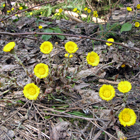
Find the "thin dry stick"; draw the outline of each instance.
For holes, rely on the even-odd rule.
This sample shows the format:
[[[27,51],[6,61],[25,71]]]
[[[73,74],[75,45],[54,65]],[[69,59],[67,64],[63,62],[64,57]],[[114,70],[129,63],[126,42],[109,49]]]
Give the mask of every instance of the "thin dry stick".
[[[1,35],[8,35],[21,37],[19,36],[24,35],[54,35],[69,36],[76,37],[81,39],[82,38],[87,38],[87,39],[99,41],[104,42],[111,43],[122,46],[123,47],[131,50],[136,51],[139,53],[140,53],[140,49],[135,47],[132,48],[125,45],[121,43],[114,42],[110,42],[105,40],[95,38],[87,37],[89,36],[77,35],[69,34],[55,33],[48,33],[36,32],[32,32],[18,33],[14,33],[4,32],[0,32]]]
[[[20,109],[20,107],[17,111],[16,111],[7,119],[0,125],[1,126],[7,121],[15,115]],[[23,108],[29,101],[28,99],[27,101],[21,108]]]

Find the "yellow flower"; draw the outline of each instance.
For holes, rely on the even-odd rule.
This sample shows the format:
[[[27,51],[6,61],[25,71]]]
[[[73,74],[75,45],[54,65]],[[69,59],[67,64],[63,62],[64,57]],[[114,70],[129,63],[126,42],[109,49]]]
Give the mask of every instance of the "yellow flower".
[[[65,50],[69,53],[75,53],[78,49],[77,44],[75,42],[71,41],[70,41],[66,43],[65,46]]]
[[[86,10],[88,11],[86,12],[91,13],[91,10],[89,9]]]
[[[22,10],[24,8],[20,6],[19,9],[20,10]]]
[[[44,28],[40,25],[37,27],[40,29]]]
[[[69,58],[72,58],[74,56],[71,54],[66,53],[65,56],[67,59],[69,55]]]
[[[115,90],[113,86],[104,84],[100,89],[99,92],[99,96],[104,100],[108,101],[114,98],[112,97],[115,97]]]
[[[113,42],[114,42],[114,39],[112,38],[110,38],[106,41]],[[106,43],[107,46],[111,46],[113,44],[111,43]]]
[[[42,15],[42,12],[39,13]]]
[[[81,11],[77,10],[76,13],[79,13]]]
[[[5,4],[1,5],[4,7],[5,7]]]
[[[49,72],[49,70],[48,65],[47,65],[43,63],[40,63],[36,65],[34,69],[34,72],[37,77],[41,79],[42,78],[46,78],[48,76]]]
[[[76,12],[77,10],[77,8],[75,8],[74,7],[73,12]]]
[[[132,87],[131,83],[127,81],[121,81],[118,85],[118,90],[123,93],[126,93],[130,91]]]
[[[31,17],[33,13],[31,11],[30,13]]]
[[[40,47],[40,51],[45,54],[48,54],[52,51],[53,47],[52,43],[48,41],[46,41],[42,43]]]
[[[140,9],[140,4],[138,4],[137,7],[137,9]]]
[[[59,10],[59,13],[62,13],[63,9],[61,7]]]
[[[130,11],[128,12],[132,11],[132,8],[131,7],[127,7],[127,11]]]
[[[11,11],[12,10],[7,10],[7,13],[10,13]]]
[[[25,87],[24,85],[24,89],[23,92],[25,97],[30,100],[36,100],[40,92],[40,88],[33,83],[31,83],[27,84]]]
[[[124,64],[122,64],[121,67],[123,68],[127,65]]]
[[[93,14],[94,17],[98,17],[98,15],[97,11],[94,11]]]
[[[87,11],[89,9],[86,7],[85,6],[84,11]]]
[[[12,12],[14,9],[15,8],[11,8]]]
[[[96,53],[92,51],[93,52],[88,53],[87,57],[86,57],[88,64],[92,65],[93,66],[97,66],[99,63],[100,59],[97,53]]]
[[[15,16],[18,16],[16,13]]]
[[[10,52],[15,46],[16,45],[15,42],[10,42],[4,46],[3,51],[6,52]]]
[[[124,108],[120,113],[118,117],[119,117],[120,124],[124,126],[125,127],[126,126],[130,126],[135,124],[137,117],[135,113],[132,109],[126,108]]]
[[[139,22],[135,22],[135,27],[139,27],[140,25],[140,23]]]

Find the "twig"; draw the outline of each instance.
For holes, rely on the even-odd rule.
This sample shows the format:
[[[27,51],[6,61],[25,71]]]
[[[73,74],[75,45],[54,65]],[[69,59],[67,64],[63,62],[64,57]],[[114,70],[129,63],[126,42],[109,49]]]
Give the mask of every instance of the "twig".
[[[4,32],[0,32],[1,35],[9,35],[13,36],[28,35],[56,35],[67,36],[76,37],[81,39],[82,38],[86,38],[92,40],[100,41],[103,42],[112,43],[117,45],[121,45],[123,47],[131,50],[136,51],[139,53],[140,53],[140,49],[135,47],[134,49],[134,47],[132,48],[125,45],[121,43],[114,42],[110,42],[105,40],[95,38],[87,37],[89,36],[77,35],[69,34],[55,33],[48,33],[36,32],[32,32],[18,33],[14,33]]]

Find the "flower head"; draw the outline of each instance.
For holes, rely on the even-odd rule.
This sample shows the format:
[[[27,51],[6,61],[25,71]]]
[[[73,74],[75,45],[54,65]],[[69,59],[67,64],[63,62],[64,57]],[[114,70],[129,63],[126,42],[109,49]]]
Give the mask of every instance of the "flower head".
[[[139,27],[140,25],[140,23],[139,22],[135,22],[135,27]]]
[[[40,25],[37,27],[40,29],[44,28]]]
[[[48,65],[47,65],[43,63],[40,63],[36,65],[34,69],[34,72],[37,77],[41,79],[42,78],[46,78],[48,76],[49,72],[49,70]]]
[[[77,8],[75,8],[74,7],[73,12],[76,12],[77,10]]]
[[[7,13],[10,13],[11,11],[12,10],[7,10]]]
[[[127,7],[127,11],[130,11],[128,12],[132,11],[132,8],[131,7]]]
[[[62,13],[63,9],[61,7],[59,10],[59,13]]]
[[[115,98],[115,91],[114,87],[110,85],[105,85],[105,84],[100,88],[99,92],[99,96],[104,100],[108,101],[112,99],[114,96]]]
[[[97,53],[96,53],[92,51],[93,52],[88,53],[87,57],[86,57],[88,64],[92,65],[93,66],[97,66],[99,63],[100,59]]]
[[[135,113],[132,109],[126,108],[124,108],[120,113],[118,117],[119,117],[120,124],[124,126],[125,127],[126,126],[130,126],[135,124],[137,117]]]
[[[24,8],[20,6],[19,9],[20,10],[22,10]]]
[[[39,13],[42,15],[42,12]]]
[[[121,81],[118,85],[118,90],[123,93],[126,93],[130,91],[132,87],[131,83],[127,81]]]
[[[77,9],[76,13],[80,13],[79,9],[78,11]]]
[[[94,17],[98,17],[98,15],[97,11],[94,11],[93,14]]]
[[[23,89],[24,96],[30,100],[36,100],[40,92],[40,88],[33,83],[31,83],[27,84],[25,87],[24,85],[24,91]]]
[[[15,8],[11,8],[12,12],[14,9]]]
[[[89,9],[86,7],[85,6],[84,11],[87,11]]]
[[[5,7],[5,4],[1,5],[4,7]]]
[[[140,9],[140,4],[137,4],[137,9]]]
[[[30,13],[31,17],[33,14],[31,11]]]
[[[40,51],[45,54],[48,54],[52,51],[53,47],[52,43],[48,41],[46,41],[42,43],[40,47]]]
[[[91,9],[87,9],[87,12],[90,13],[91,13]]]
[[[67,59],[68,57],[71,58],[74,56],[71,54],[66,53],[65,56]]]
[[[122,64],[121,67],[123,68],[127,65],[124,64]]]
[[[113,42],[114,42],[114,39],[112,38],[110,38],[106,41]],[[107,46],[111,46],[113,44],[111,43],[106,43]]]
[[[70,41],[65,44],[65,48],[68,53],[75,53],[78,49],[78,48],[76,43],[72,41]]]
[[[10,42],[4,46],[3,51],[6,52],[10,52],[15,46],[16,45],[15,42]]]

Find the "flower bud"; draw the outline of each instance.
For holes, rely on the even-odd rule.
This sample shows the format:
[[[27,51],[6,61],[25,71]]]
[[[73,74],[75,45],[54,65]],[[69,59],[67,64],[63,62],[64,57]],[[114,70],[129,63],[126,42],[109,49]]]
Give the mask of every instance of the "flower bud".
[[[116,126],[114,126],[114,130],[115,129],[117,134],[118,140],[126,140],[128,138],[126,137],[125,136],[121,130]]]
[[[56,86],[56,92],[60,92],[61,88],[59,85],[57,88]]]
[[[52,93],[53,89],[54,88],[48,88],[45,90],[45,94],[49,94]]]

